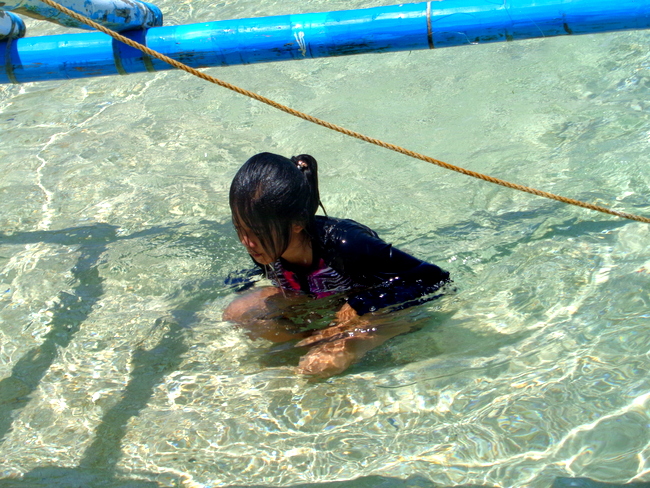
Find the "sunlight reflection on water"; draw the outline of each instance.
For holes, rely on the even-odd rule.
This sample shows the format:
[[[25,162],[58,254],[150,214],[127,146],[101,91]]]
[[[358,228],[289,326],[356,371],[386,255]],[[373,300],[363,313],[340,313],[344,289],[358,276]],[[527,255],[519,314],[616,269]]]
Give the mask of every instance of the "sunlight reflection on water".
[[[3,479],[30,473],[50,486],[70,486],[71,480],[96,486],[127,486],[125,479],[138,479],[143,486],[287,485],[380,476],[396,479],[417,476],[440,485],[465,484],[547,487],[556,476],[585,476],[610,482],[647,479],[648,324],[650,260],[647,225],[622,221],[477,182],[326,132],[181,73],[162,74],[0,87],[2,191],[0,257],[0,421]],[[407,53],[216,69],[214,74],[326,119],[472,169],[569,196],[647,214],[649,121],[647,33],[636,32]],[[293,374],[298,355],[252,340],[220,318],[234,294],[223,279],[250,264],[230,225],[226,194],[232,174],[247,157],[264,149],[289,155],[309,151],[321,162],[323,201],[330,215],[360,220],[400,247],[452,271],[457,292],[411,312],[426,321],[421,330],[395,338],[367,356],[347,374],[314,384]],[[238,2],[159,4],[174,24],[224,17],[288,13],[297,7],[283,3]],[[305,11],[356,7],[317,1],[300,4]],[[31,35],[54,32],[57,28],[32,24]]]

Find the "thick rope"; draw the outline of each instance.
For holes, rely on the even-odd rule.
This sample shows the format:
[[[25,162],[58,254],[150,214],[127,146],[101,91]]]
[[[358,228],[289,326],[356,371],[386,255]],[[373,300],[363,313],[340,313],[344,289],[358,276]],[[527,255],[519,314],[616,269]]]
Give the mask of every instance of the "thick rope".
[[[509,188],[572,205],[616,216],[622,218],[646,223],[650,223],[650,218],[619,211],[606,207],[596,205],[510,182],[450,164],[436,159],[372,137],[367,136],[293,109],[254,92],[244,89],[195,69],[130,39],[99,24],[84,16],[64,7],[52,0],[41,0],[42,2],[99,31],[152,57],[167,63],[176,68],[187,72],[204,80],[218,85],[273,107],[284,112],[302,119],[338,132],[393,151],[439,166],[446,169]]]

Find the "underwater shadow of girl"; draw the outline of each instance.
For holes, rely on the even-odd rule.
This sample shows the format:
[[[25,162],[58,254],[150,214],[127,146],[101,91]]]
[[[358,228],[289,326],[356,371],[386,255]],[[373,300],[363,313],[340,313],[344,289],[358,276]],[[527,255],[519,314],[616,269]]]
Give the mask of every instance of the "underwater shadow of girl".
[[[413,325],[407,321],[389,321],[383,312],[400,310],[438,297],[442,294],[441,288],[450,281],[448,272],[397,249],[380,239],[374,231],[352,220],[316,215],[318,207],[322,207],[318,186],[317,163],[313,157],[305,154],[289,158],[269,153],[260,153],[250,158],[235,175],[230,190],[230,204],[233,222],[240,240],[261,272],[271,281],[272,285],[253,289],[235,300],[225,308],[223,318],[247,329],[252,337],[282,342],[300,339],[296,346],[311,348],[300,360],[297,373],[323,378],[341,373],[368,351],[395,336],[408,331]],[[308,331],[299,328],[284,314],[292,305],[308,299],[328,297],[333,295],[343,295],[342,304],[328,328]]]

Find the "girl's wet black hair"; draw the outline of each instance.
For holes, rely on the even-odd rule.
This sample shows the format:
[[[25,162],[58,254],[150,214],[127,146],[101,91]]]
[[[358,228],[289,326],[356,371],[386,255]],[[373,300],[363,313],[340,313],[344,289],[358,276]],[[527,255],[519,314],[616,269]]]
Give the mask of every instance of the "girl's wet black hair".
[[[272,153],[261,153],[252,157],[239,169],[232,182],[230,189],[230,204],[233,221],[238,233],[242,233],[242,227],[249,229],[259,241],[265,252],[275,259],[281,256],[288,247],[291,236],[293,223],[303,226],[308,235],[313,236],[317,207],[321,205],[318,186],[317,162],[312,156],[304,154],[289,159]]]

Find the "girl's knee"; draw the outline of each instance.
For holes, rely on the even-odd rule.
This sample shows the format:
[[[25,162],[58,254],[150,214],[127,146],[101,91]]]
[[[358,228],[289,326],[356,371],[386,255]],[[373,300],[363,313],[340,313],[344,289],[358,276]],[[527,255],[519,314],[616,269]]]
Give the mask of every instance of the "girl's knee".
[[[233,300],[225,309],[222,316],[223,320],[240,323],[261,318],[262,316],[267,314],[271,311],[267,302],[267,299],[277,294],[278,290],[273,287],[266,287],[254,290]]]

